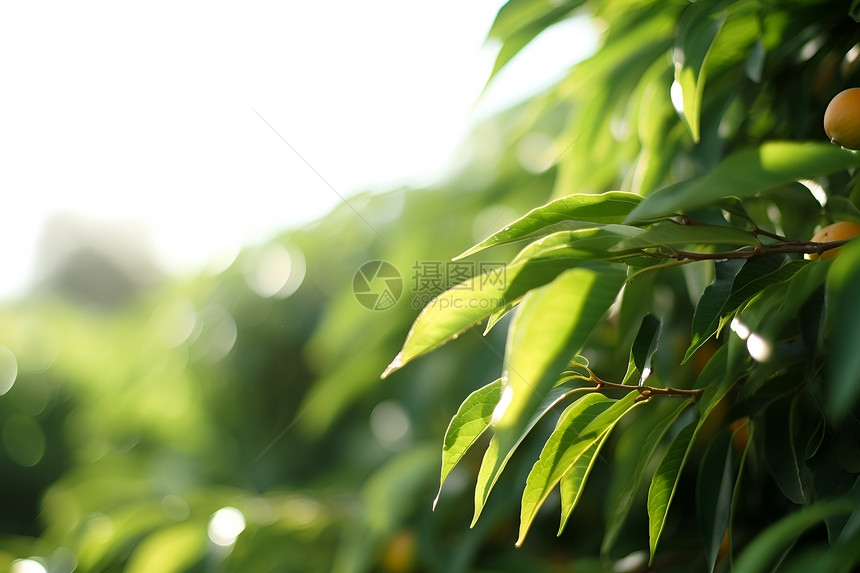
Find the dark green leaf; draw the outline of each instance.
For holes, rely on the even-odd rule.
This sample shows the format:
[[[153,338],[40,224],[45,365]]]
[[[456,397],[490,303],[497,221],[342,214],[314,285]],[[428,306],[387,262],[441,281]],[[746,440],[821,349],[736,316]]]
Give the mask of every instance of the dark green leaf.
[[[669,507],[676,490],[681,471],[685,463],[694,439],[698,421],[694,420],[682,429],[673,441],[653,477],[649,488],[647,505],[649,517],[649,530],[651,559],[652,563],[661,534],[665,525]]]
[[[673,411],[652,429],[645,441],[645,446],[639,455],[636,467],[630,480],[619,495],[609,517],[601,549],[601,554],[606,555],[615,543],[633,504],[636,494],[644,480],[647,469],[652,462],[653,457],[667,432],[683,411],[692,404],[694,400],[690,399],[683,402]]]
[[[735,471],[733,465],[733,452],[731,434],[722,431],[709,445],[701,462],[696,485],[696,504],[697,514],[704,538],[707,571],[713,571],[723,537],[729,525]]]
[[[820,501],[799,509],[770,527],[763,533],[755,538],[741,555],[732,571],[736,573],[756,573],[769,570],[769,566],[783,550],[787,546],[794,542],[802,533],[830,516],[852,512],[856,507],[854,500],[840,499],[838,500]]]
[[[662,324],[660,320],[649,313],[643,317],[638,334],[635,339],[631,349],[631,357],[634,364],[640,373],[640,384],[644,382],[650,375],[651,371],[651,360],[659,345]]]
[[[715,264],[715,277],[712,283],[706,287],[696,307],[693,318],[691,340],[682,362],[686,362],[701,345],[716,332],[723,307],[728,299],[736,276],[744,264],[743,260],[726,260]]]
[[[764,435],[764,457],[771,474],[783,494],[796,504],[803,504],[808,502],[811,498],[808,470],[800,455],[795,433],[791,404],[788,399],[782,399],[770,405],[765,412],[763,429]]]
[[[828,312],[831,325],[830,343],[832,347],[832,354],[827,380],[827,409],[838,417],[844,416],[852,410],[860,393],[860,352],[857,345],[860,340],[860,263],[860,241],[855,241],[844,246],[829,271],[827,295],[829,299]]]

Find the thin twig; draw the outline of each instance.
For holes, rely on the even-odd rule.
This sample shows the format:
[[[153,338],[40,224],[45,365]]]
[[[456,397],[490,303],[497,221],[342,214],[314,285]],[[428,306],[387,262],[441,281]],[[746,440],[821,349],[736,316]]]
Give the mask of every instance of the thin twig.
[[[589,376],[584,376],[580,373],[572,371],[565,371],[562,374],[567,376],[561,380],[580,379],[589,382],[593,382],[596,386],[591,390],[600,391],[604,389],[635,390],[639,391],[640,395],[640,399],[649,399],[656,396],[666,396],[692,398],[695,402],[702,394],[705,389],[696,389],[690,390],[671,388],[672,387],[661,388],[649,386],[633,386],[609,382],[601,379],[592,372],[589,368],[582,365],[577,366],[588,372]]]

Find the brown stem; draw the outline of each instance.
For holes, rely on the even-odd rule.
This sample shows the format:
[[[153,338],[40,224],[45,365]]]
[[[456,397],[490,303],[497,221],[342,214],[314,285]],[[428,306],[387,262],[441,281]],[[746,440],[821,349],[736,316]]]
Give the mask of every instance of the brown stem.
[[[660,388],[649,386],[633,386],[610,382],[601,379],[594,374],[591,370],[584,366],[579,365],[589,373],[589,377],[585,377],[578,373],[571,371],[567,371],[563,373],[573,378],[578,378],[595,383],[596,387],[591,390],[600,391],[604,389],[637,390],[640,394],[640,399],[649,399],[655,396],[664,396],[692,398],[694,401],[699,399],[704,391],[704,389],[695,389],[691,390],[679,389],[668,387],[664,388]]]

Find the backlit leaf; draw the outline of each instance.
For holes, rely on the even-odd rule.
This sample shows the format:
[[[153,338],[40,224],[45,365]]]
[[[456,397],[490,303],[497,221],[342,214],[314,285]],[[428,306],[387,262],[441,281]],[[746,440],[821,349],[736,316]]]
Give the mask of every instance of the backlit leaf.
[[[686,212],[707,205],[727,196],[744,197],[803,179],[812,179],[841,170],[860,166],[860,154],[826,143],[806,143],[782,141],[772,141],[755,148],[743,150],[728,157],[707,174],[663,188],[649,195],[628,215],[626,222],[648,220],[679,212]]]

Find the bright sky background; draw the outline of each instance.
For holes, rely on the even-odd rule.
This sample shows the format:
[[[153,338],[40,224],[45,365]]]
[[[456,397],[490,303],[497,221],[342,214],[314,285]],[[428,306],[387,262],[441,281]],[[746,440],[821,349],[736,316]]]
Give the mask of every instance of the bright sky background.
[[[562,25],[543,36],[496,81],[476,108],[475,103],[490,72],[497,48],[483,43],[501,0],[439,0],[431,4],[397,0],[277,1],[240,3],[150,0],[139,3],[85,0],[78,2],[6,2],[0,5],[0,195],[3,207],[0,229],[0,299],[21,294],[31,277],[33,251],[44,222],[56,212],[78,213],[90,218],[139,225],[148,230],[158,262],[174,273],[192,272],[213,258],[324,214],[340,199],[260,118],[258,112],[341,194],[429,181],[443,173],[476,117],[499,109],[547,85],[592,48],[594,37],[582,21]]]

